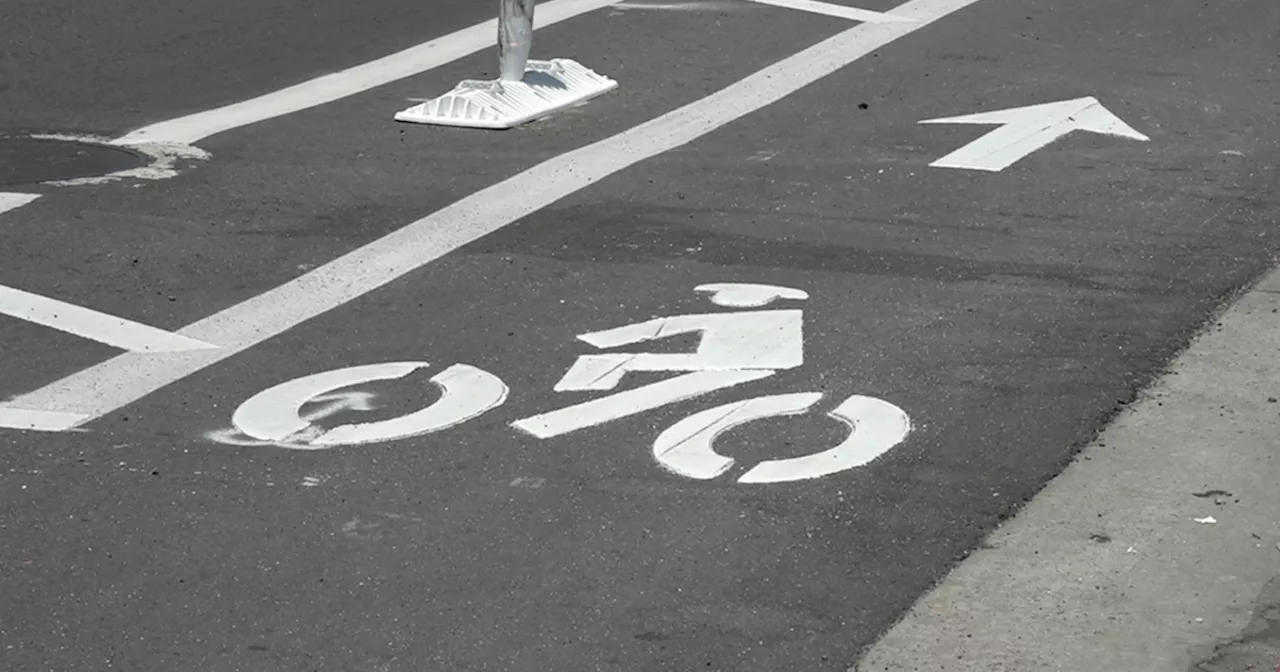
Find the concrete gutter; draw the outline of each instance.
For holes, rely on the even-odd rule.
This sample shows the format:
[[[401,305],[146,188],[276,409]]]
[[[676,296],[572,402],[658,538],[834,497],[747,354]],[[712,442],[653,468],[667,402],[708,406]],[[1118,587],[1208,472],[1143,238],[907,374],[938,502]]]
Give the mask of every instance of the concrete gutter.
[[[867,653],[855,671],[1001,672],[1059,670],[1073,672],[1280,671],[1280,401],[1280,273],[1273,273],[1231,307],[1175,362],[1164,376],[1081,453],[1075,462],[912,609],[907,616]]]

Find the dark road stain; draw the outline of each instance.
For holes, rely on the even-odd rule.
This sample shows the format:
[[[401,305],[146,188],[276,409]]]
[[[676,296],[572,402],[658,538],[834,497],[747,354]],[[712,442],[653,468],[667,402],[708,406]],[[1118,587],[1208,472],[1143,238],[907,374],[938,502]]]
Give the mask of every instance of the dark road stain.
[[[147,164],[149,159],[139,153],[127,148],[77,141],[46,138],[17,137],[0,134],[0,187],[12,187],[22,185],[32,185],[44,182],[106,175],[113,172],[137,168]]]
[[[1271,672],[1280,666],[1280,576],[1276,576],[1264,587],[1256,603],[1253,618],[1240,636],[1219,644],[1213,650],[1210,656],[1193,665],[1190,672]]]

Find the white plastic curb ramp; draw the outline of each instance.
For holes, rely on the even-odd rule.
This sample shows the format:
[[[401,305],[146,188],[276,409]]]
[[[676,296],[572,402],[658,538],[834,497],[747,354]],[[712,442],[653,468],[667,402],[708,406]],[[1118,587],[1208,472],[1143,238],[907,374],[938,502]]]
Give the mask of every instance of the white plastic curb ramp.
[[[395,114],[395,120],[416,123],[490,129],[507,129],[579,104],[616,88],[618,83],[572,60],[555,59],[550,61],[529,61],[523,79],[517,82],[500,81],[465,80],[447,94]]]

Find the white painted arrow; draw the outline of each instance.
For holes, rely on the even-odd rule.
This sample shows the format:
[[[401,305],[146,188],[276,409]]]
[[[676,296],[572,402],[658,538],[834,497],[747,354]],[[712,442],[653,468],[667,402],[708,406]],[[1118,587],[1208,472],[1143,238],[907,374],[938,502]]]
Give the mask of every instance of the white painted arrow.
[[[921,121],[920,124],[999,124],[1003,126],[930,164],[931,166],[1000,172],[1021,159],[1074,131],[1084,131],[1148,142],[1148,137],[1134,129],[1112,113],[1092,96],[1076,99],[962,116]]]

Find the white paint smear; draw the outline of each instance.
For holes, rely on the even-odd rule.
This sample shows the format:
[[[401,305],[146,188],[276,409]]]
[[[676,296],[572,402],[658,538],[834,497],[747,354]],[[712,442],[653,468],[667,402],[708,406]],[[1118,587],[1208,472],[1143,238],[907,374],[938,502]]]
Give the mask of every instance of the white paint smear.
[[[313,407],[299,415],[311,425],[343,412],[357,411],[366,412],[376,409],[372,402],[376,396],[368,392],[348,390],[314,397],[307,403]],[[223,444],[250,447],[278,447],[299,450],[314,450],[317,448],[309,443],[310,437],[303,432],[284,441],[268,441],[252,438],[233,428],[207,432],[204,436],[209,440]]]
[[[218,133],[324,104],[427,71],[485,49],[496,48],[498,22],[496,18],[367,63],[317,78],[246,101],[146,126],[114,140],[116,144],[172,143],[188,145]],[[536,28],[542,28],[612,4],[619,0],[554,0],[536,7]]]
[[[382,421],[339,426],[317,437],[312,443],[323,446],[357,445],[405,438],[440,431],[467,421],[503,404],[508,394],[507,386],[494,375],[472,366],[456,364],[430,379],[442,392],[441,397],[434,403],[416,412]]]
[[[0,284],[0,313],[66,332],[137,353],[181,352],[194,350],[215,349],[217,346],[191,338],[64,302],[6,286]]]
[[[180,172],[178,165],[183,162],[206,161],[212,157],[208,152],[188,144],[156,141],[132,144],[129,148],[144,155],[149,159],[144,165],[103,175],[52,181],[44,183],[54,186],[75,186],[91,184],[103,184],[124,179],[161,180],[176,177]],[[37,139],[48,139],[104,145],[114,144],[109,138],[99,136],[66,134],[36,134],[29,137]]]
[[[429,215],[276,288],[181,329],[183,335],[220,344],[222,348],[175,357],[119,356],[13,400],[14,406],[78,413],[89,419],[101,417],[167,385],[378,288],[450,252],[641,161],[696,140],[733,121],[773,103],[880,48],[980,0],[914,0],[894,9],[895,14],[915,19],[913,23],[862,23],[767,67],[722,90],[624,132],[551,159]],[[187,143],[226,126],[208,121],[203,126],[196,122],[166,137]]]
[[[366,412],[376,409],[372,402],[377,396],[371,393],[360,391],[345,391],[329,394],[323,394],[310,399],[309,403],[320,405],[309,411],[302,413],[300,417],[313,424],[319,421],[343,412],[354,411]]]
[[[998,124],[1002,126],[929,165],[936,167],[957,168],[998,172],[1062,137],[1076,131],[1084,131],[1141,141],[1149,141],[1147,136],[1135,130],[1104,107],[1093,96],[1077,99],[962,116],[921,121],[920,124]]]
[[[0,192],[0,214],[16,209],[34,201],[41,196],[38,194],[32,194],[8,192]]]
[[[266,441],[283,441],[312,426],[311,419],[302,417],[301,409],[305,405],[319,400],[322,396],[340,389],[374,381],[399,379],[430,365],[425,362],[395,362],[390,363],[350,367],[323,372],[291,380],[266,389],[250,398],[238,407],[232,418],[233,425],[247,436]]]

